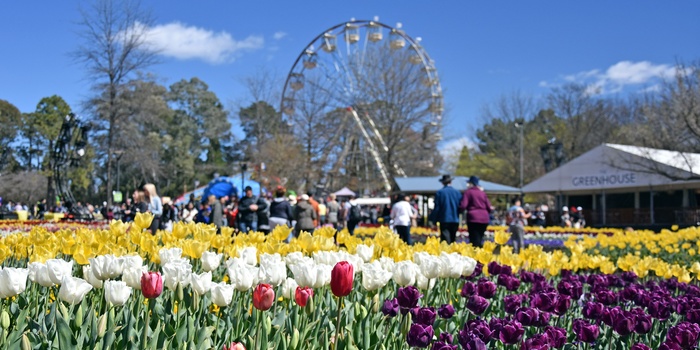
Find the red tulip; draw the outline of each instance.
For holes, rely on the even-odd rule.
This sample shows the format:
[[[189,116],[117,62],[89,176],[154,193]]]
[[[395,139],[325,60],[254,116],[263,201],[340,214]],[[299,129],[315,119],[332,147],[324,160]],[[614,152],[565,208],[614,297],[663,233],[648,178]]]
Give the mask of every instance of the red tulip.
[[[298,305],[302,307],[306,306],[309,299],[313,297],[313,289],[309,287],[301,287],[297,286],[295,294],[295,300]]]
[[[232,342],[228,347],[225,343],[222,349],[223,350],[246,350],[246,349],[242,343],[236,342]]]
[[[330,283],[333,294],[338,297],[344,297],[350,294],[353,285],[354,271],[353,266],[349,262],[345,261],[341,261],[334,266],[331,273],[331,279]]]
[[[253,293],[253,306],[257,309],[263,311],[270,309],[273,303],[275,298],[275,294],[273,289],[270,284],[259,284],[255,289]]]
[[[142,293],[145,298],[151,299],[156,298],[162,293],[163,287],[163,280],[161,274],[158,272],[148,272],[143,274],[141,280],[141,287]]]

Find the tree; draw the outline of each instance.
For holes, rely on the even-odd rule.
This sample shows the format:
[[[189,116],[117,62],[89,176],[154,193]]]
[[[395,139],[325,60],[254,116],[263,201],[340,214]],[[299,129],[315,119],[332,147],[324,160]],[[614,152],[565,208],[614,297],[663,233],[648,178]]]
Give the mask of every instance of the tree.
[[[125,84],[135,73],[156,63],[156,51],[148,45],[147,30],[153,21],[148,12],[142,10],[138,1],[130,1],[99,0],[93,3],[89,11],[81,9],[80,35],[83,42],[73,54],[79,63],[84,64],[87,70],[87,75],[94,80],[93,90],[98,94],[88,102],[88,107],[94,111],[96,123],[106,134],[106,142],[101,145],[98,156],[102,156],[106,164],[106,181],[107,203],[111,205],[113,151],[116,139],[120,137],[115,127],[119,119],[124,117],[122,106],[119,105],[119,98]]]
[[[4,126],[0,130],[0,171],[2,171],[5,165],[8,163],[11,150],[10,145],[15,139],[19,125],[21,124],[21,114],[15,106],[7,101],[0,99],[0,125]]]

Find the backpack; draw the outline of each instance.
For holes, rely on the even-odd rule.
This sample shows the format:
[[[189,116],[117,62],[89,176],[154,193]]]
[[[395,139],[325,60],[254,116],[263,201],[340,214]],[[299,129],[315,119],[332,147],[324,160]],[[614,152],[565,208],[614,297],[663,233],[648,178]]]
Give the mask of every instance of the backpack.
[[[352,221],[357,222],[361,221],[362,217],[361,210],[359,206],[360,205],[351,205],[349,212],[349,220],[347,221]]]
[[[509,225],[513,224],[514,222],[515,221],[521,218],[520,212],[516,210],[510,210],[507,212],[506,219],[506,224]]]

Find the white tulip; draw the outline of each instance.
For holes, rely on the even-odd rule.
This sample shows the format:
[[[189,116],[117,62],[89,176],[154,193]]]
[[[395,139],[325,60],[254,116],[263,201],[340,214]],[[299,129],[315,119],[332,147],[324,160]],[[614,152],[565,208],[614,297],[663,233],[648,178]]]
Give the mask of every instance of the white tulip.
[[[399,285],[404,287],[410,285],[414,285],[416,281],[416,275],[418,270],[418,266],[410,260],[406,260],[400,262],[395,265],[393,272],[393,280]]]
[[[330,284],[331,278],[331,273],[334,266],[324,265],[317,265],[315,283],[310,286],[315,289],[323,287]]]
[[[278,286],[283,283],[287,276],[287,271],[285,263],[282,260],[279,254],[270,255],[268,254],[264,254],[260,256],[260,264],[258,278],[260,283],[267,283],[273,286]]]
[[[202,295],[206,294],[211,288],[212,284],[212,274],[210,271],[198,275],[193,273],[191,275],[191,287],[197,294]]]
[[[86,281],[80,278],[72,277],[68,275],[63,277],[58,295],[59,298],[64,301],[74,305],[80,303],[87,293],[92,290],[92,286]]]
[[[115,257],[114,255],[109,254],[107,255],[103,255],[92,258],[89,259],[92,272],[97,279],[104,280],[113,279],[118,277],[122,274],[123,268],[123,259]]]
[[[220,265],[223,256],[220,252],[219,254],[212,252],[204,251],[201,258],[202,268],[205,272],[213,271],[217,269]]]
[[[296,289],[298,286],[297,282],[293,279],[292,278],[288,278],[283,282],[282,287],[282,292],[281,296],[286,299],[294,299],[295,297]]]
[[[117,281],[109,280],[104,282],[105,300],[112,305],[117,306],[123,306],[126,302],[130,296],[132,292],[132,288],[127,285],[125,281]]]
[[[28,269],[16,268],[5,268],[0,271],[0,299],[16,296],[26,290],[27,282],[29,272]]]
[[[172,260],[162,266],[163,285],[169,289],[173,290],[177,290],[178,285],[185,287],[190,283],[190,276],[192,273],[192,266],[189,261],[190,260],[180,258]]]
[[[96,289],[102,288],[103,286],[103,281],[97,278],[94,274],[93,270],[90,265],[86,265],[82,267],[83,273],[83,278],[89,283]]]
[[[211,295],[213,303],[220,307],[228,306],[232,300],[234,287],[229,284],[223,283],[213,283],[211,287]]]
[[[418,263],[419,267],[420,267],[420,271],[425,277],[429,279],[433,279],[439,277],[441,273],[442,269],[442,261],[438,257],[431,255],[425,255],[420,258],[420,263]]]
[[[357,244],[356,252],[359,257],[366,263],[370,262],[374,254],[374,245],[370,246],[372,247],[363,244],[359,244],[358,246]]]
[[[230,280],[235,289],[239,291],[246,291],[251,289],[257,282],[258,274],[259,272],[257,267],[247,264],[246,261],[240,258],[235,258],[227,260],[227,272]]]
[[[429,279],[420,272],[422,271],[418,271],[416,275],[416,287],[422,290],[428,290],[433,288],[435,284],[436,280],[437,279]]]
[[[392,258],[386,257],[382,257],[378,259],[384,269],[388,271],[394,271],[396,263],[395,262]]]
[[[316,264],[320,264],[334,266],[341,261],[341,257],[339,256],[338,252],[326,251],[318,251],[313,253],[313,259]]]
[[[46,268],[47,266],[49,276],[52,282],[59,285],[62,283],[64,277],[68,277],[72,276],[73,261],[68,262],[64,260],[60,259],[49,259],[46,263]]]
[[[137,267],[128,267],[123,270],[122,279],[128,286],[132,288],[137,290],[141,290],[141,278],[143,274],[149,271],[147,266],[141,266]]]
[[[476,260],[470,257],[465,256],[461,256],[461,260],[462,259],[464,263],[463,268],[461,275],[464,276],[468,276],[472,275],[475,269],[477,264]]]
[[[143,259],[141,256],[137,255],[129,255],[120,257],[122,260],[122,265],[123,269],[132,268],[140,268],[143,264]]]
[[[252,266],[256,266],[257,264],[257,249],[254,247],[245,247],[247,248],[240,249],[238,250],[239,258],[243,259],[243,261],[247,264]]]
[[[306,257],[300,252],[292,252],[285,256],[284,259],[287,265],[290,266],[300,262],[304,260],[304,259],[308,259],[308,257]]]
[[[385,286],[392,277],[392,272],[387,271],[383,269],[381,265],[377,260],[372,263],[364,264],[362,268],[362,285],[365,290],[370,291],[376,290]]]
[[[460,255],[456,253],[447,254],[446,252],[442,252],[439,258],[441,260],[442,264],[440,272],[440,278],[457,278],[461,277],[464,269],[465,260],[462,260]]]
[[[180,248],[173,248],[169,249],[163,248],[159,250],[160,265],[164,265],[171,261],[179,259],[182,257],[182,249]]]
[[[305,260],[301,262],[294,265],[289,266],[292,273],[297,284],[302,287],[311,287],[316,284],[316,279],[318,274],[317,270],[319,265],[316,265],[313,261]]]
[[[50,277],[47,265],[43,263],[33,262],[28,265],[29,272],[28,276],[31,281],[39,284],[44,287],[51,287],[55,284]]]

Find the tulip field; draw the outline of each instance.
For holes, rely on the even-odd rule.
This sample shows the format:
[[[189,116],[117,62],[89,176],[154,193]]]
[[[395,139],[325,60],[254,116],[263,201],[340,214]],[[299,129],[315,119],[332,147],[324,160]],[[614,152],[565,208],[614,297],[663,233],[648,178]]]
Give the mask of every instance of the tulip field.
[[[557,249],[545,249],[539,244],[531,244],[516,255],[508,245],[510,234],[503,228],[490,228],[490,239],[481,249],[464,242],[445,244],[428,232],[413,232],[426,238],[420,243],[408,246],[386,227],[360,228],[354,236],[325,227],[285,242],[291,229],[279,227],[267,236],[257,231],[242,235],[224,227],[218,235],[213,225],[175,223],[173,232],[148,233],[151,216],[139,214],[133,224],[114,221],[108,225],[47,227],[42,225],[15,226],[3,232],[0,221],[0,349],[439,349],[696,349],[700,332],[700,258],[700,229],[664,230],[660,232],[620,230],[532,233],[560,237]]]

